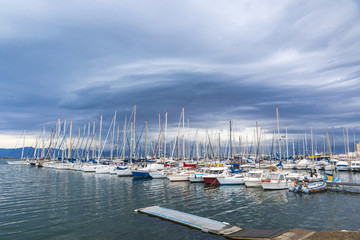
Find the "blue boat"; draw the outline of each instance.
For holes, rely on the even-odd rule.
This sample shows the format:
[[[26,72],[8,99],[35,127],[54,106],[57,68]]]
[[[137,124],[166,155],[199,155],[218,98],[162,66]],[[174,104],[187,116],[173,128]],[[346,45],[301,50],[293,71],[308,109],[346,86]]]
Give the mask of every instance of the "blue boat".
[[[140,169],[138,170],[132,170],[133,177],[138,178],[151,178],[150,173],[149,175],[149,170],[147,169]]]

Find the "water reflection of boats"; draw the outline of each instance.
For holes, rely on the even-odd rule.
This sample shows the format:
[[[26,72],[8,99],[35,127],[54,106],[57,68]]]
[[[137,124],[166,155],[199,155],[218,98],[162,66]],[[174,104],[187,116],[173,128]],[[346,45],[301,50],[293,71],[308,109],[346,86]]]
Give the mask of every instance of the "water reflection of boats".
[[[264,191],[260,188],[244,188],[245,190],[242,195],[242,196],[246,198],[251,199],[251,201],[254,201],[259,204],[264,203],[262,202],[268,201],[276,203],[284,203],[288,202],[287,195],[288,192],[283,190],[277,191]]]

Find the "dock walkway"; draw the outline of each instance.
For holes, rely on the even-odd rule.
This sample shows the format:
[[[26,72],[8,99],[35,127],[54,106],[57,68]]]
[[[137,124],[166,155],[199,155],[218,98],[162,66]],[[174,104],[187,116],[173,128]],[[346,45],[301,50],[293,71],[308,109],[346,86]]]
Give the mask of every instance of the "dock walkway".
[[[285,230],[279,229],[244,229],[240,227],[233,226],[227,223],[214,220],[190,214],[170,209],[157,206],[148,207],[135,210],[133,211],[156,217],[193,228],[198,229],[205,232],[223,236],[229,239],[267,239],[282,240],[305,239],[309,237],[315,233],[314,231],[302,229]]]
[[[233,233],[242,230],[241,228],[232,226],[228,223],[216,221],[211,219],[205,218],[175,210],[170,209],[157,206],[148,207],[136,210],[135,211],[146,214],[152,216],[158,217],[162,219],[170,221],[203,231],[219,235],[225,235]]]
[[[327,186],[329,190],[337,191],[341,191],[355,193],[360,193],[360,184],[358,183],[340,182],[327,182]]]

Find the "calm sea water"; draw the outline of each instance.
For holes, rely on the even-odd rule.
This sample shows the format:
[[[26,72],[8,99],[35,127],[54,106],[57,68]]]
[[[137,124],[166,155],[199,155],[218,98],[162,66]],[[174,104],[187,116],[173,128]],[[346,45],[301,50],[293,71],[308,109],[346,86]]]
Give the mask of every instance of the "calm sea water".
[[[206,239],[225,239],[220,237],[145,215],[133,212],[134,209],[150,206],[157,205],[225,222],[245,228],[279,228],[283,229],[302,228],[317,230],[360,230],[360,194],[342,193],[329,191],[311,195],[307,195],[292,193],[286,190],[278,191],[264,191],[260,189],[248,189],[244,186],[224,186],[210,189],[203,184],[177,183],[170,183],[167,179],[161,180],[138,180],[131,178],[121,178],[111,175],[100,175],[91,173],[39,168],[16,165],[7,165],[6,160],[0,159],[0,239]],[[342,173],[340,177],[344,180],[360,182],[360,173]]]

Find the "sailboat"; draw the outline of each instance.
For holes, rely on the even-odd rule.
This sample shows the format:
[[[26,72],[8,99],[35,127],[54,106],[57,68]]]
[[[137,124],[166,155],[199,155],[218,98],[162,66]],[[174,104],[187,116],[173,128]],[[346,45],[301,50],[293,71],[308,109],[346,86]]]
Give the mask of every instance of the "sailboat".
[[[23,145],[22,149],[21,160],[15,161],[7,161],[8,164],[13,165],[27,165],[31,164],[28,162],[30,161],[24,160],[24,154],[25,142],[25,138],[26,132],[24,129],[23,140]],[[16,149],[16,146],[15,147]]]
[[[148,122],[146,119],[146,124],[145,145],[145,158],[144,163],[145,167],[143,168],[132,170],[133,177],[138,178],[152,178],[152,176],[155,178],[161,178],[166,177],[167,173],[165,172],[159,173],[164,170],[164,165],[162,164],[157,163],[153,163],[157,150],[157,149],[163,128],[163,123],[160,130],[158,139],[151,159],[151,163],[147,165],[146,166],[147,152],[147,130]]]

